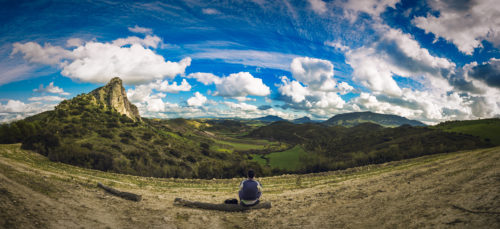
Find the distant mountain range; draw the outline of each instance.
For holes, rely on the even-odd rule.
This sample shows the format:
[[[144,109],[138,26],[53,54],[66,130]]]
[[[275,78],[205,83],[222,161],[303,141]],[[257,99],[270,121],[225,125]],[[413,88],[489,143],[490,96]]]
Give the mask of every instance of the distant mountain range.
[[[386,127],[395,127],[403,125],[418,126],[426,126],[425,124],[419,121],[414,120],[410,120],[406,118],[400,116],[394,115],[382,114],[370,112],[355,112],[351,113],[340,114],[336,115],[324,122],[323,123],[327,125],[332,126],[338,125],[341,126],[350,127],[355,126],[362,123],[369,122],[377,124]]]
[[[258,118],[252,119],[255,120],[265,122],[273,122],[280,121],[284,121],[286,120],[280,117],[271,115],[267,115],[269,116],[266,116]]]
[[[306,116],[292,120],[287,120],[277,116],[270,115],[259,118],[253,119],[258,121],[267,122],[288,121],[296,124],[313,123],[322,123],[329,126],[337,126],[352,127],[358,125],[362,123],[372,123],[380,125],[384,127],[397,127],[402,125],[419,126],[426,126],[425,124],[419,121],[406,119],[408,118],[395,115],[382,114],[370,112],[354,112],[341,114],[336,115],[324,122],[313,120]]]

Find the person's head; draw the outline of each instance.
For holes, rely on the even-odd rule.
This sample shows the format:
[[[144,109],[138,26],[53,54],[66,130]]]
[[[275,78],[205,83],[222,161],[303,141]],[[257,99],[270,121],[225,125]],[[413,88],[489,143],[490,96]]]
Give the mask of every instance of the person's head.
[[[253,179],[255,176],[255,171],[253,169],[249,169],[247,174],[248,176],[248,178]]]

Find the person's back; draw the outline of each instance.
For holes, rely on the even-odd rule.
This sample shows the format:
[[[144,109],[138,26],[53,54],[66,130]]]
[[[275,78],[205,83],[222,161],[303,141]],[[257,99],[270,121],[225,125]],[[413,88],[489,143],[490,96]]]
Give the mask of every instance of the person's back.
[[[259,198],[261,197],[262,193],[262,187],[260,183],[254,179],[255,174],[253,170],[249,170],[248,173],[248,179],[241,182],[240,185],[240,189],[239,194],[240,202],[242,205],[249,206],[255,205],[259,203]]]

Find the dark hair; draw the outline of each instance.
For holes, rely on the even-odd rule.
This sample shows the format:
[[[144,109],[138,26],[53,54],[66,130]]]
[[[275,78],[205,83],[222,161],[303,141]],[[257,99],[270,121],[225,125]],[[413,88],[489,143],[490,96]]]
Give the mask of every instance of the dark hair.
[[[254,178],[255,174],[254,170],[253,169],[249,169],[247,174],[249,178]]]

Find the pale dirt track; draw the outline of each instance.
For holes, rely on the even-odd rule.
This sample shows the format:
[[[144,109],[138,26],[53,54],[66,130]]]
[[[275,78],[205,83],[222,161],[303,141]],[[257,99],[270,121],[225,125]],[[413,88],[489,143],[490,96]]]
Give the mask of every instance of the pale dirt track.
[[[224,199],[237,197],[230,191],[213,191],[192,187],[159,187],[146,185],[142,187],[115,180],[118,189],[144,195],[142,202],[133,202],[110,195],[95,186],[98,180],[106,182],[105,178],[81,174],[68,173],[55,169],[38,167],[28,159],[25,161],[4,156],[10,154],[23,153],[35,158],[39,156],[28,152],[3,147],[4,154],[0,154],[0,227],[7,228],[427,228],[500,228],[500,147],[451,154],[424,160],[419,159],[366,168],[355,169],[348,173],[339,172],[310,177],[304,175],[294,188],[288,189],[286,185],[272,184],[271,181],[279,183],[281,178],[261,178],[263,185],[273,191],[264,194],[264,199],[274,204],[270,210],[258,210],[242,213],[232,213],[193,209],[172,205],[175,197],[221,203]],[[229,186],[237,186],[238,179],[226,181]],[[309,179],[315,179],[314,185],[306,185]],[[366,172],[355,175],[359,169]],[[292,175],[283,178],[296,177]]]

